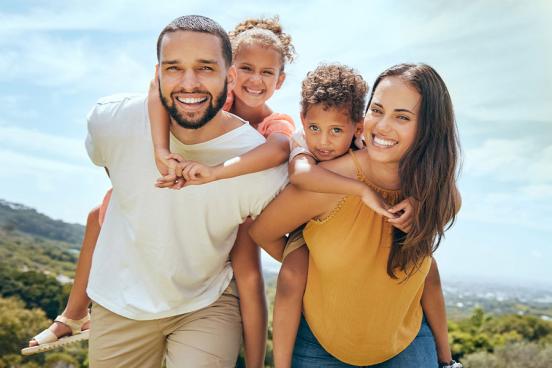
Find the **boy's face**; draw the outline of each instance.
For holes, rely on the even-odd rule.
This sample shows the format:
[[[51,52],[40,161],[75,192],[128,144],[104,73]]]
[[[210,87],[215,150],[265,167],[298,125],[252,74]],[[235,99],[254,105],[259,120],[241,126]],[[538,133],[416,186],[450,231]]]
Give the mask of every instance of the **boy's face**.
[[[331,160],[344,154],[348,151],[354,136],[359,137],[362,133],[362,121],[356,122],[352,122],[346,109],[331,107],[325,109],[322,104],[316,104],[309,107],[306,114],[301,117],[302,122],[305,133],[305,138],[309,151],[320,161],[326,161]]]

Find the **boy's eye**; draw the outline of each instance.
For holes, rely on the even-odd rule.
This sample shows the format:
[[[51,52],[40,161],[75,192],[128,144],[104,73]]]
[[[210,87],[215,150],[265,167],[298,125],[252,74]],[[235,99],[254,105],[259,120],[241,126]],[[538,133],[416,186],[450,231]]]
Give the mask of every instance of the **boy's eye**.
[[[239,70],[249,71],[252,69],[248,66],[243,66],[239,68],[241,69]]]
[[[310,125],[309,124],[308,129],[314,132],[318,132],[319,131],[319,127],[315,125]]]
[[[263,74],[271,76],[275,74],[271,71],[264,71]]]
[[[337,134],[342,133],[343,131],[343,129],[341,128],[336,127],[332,128],[332,133]]]

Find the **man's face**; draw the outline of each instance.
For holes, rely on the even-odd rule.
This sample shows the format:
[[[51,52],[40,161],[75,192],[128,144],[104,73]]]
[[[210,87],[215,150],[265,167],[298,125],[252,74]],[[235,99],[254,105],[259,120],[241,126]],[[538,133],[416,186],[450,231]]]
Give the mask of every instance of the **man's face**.
[[[160,63],[158,67],[159,91],[162,102],[172,118],[181,126],[187,129],[199,129],[207,123],[220,111],[226,100],[227,88],[227,70],[222,53],[221,42],[217,36],[211,34],[185,31],[178,31],[165,34],[162,40],[160,54]]]

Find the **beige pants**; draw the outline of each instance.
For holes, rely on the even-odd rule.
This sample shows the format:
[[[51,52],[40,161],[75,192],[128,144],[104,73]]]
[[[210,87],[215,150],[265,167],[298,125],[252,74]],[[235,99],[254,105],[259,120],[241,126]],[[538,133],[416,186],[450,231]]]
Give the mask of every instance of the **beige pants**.
[[[219,299],[209,306],[200,310],[176,316],[155,320],[139,321],[126,318],[116,314],[95,303],[92,308],[92,325],[89,343],[89,360],[91,368],[160,368],[165,357],[167,368],[196,367],[235,367],[242,339],[242,329],[238,298],[229,287]]]

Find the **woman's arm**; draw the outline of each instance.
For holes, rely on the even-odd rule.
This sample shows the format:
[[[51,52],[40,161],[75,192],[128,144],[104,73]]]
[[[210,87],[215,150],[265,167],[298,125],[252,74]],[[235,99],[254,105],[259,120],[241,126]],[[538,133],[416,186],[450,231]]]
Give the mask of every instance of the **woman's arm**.
[[[442,290],[441,283],[436,261],[432,258],[431,268],[426,278],[421,301],[424,313],[435,338],[437,353],[439,361],[448,362],[452,360],[451,352],[448,339],[448,327],[446,313],[445,302]]]
[[[332,194],[319,193],[304,191],[292,185],[288,185],[264,210],[261,214],[255,221],[250,230],[251,236],[255,242],[269,253],[275,259],[280,260],[285,246],[284,236],[298,227],[311,219],[321,215],[333,208],[341,196]]]

